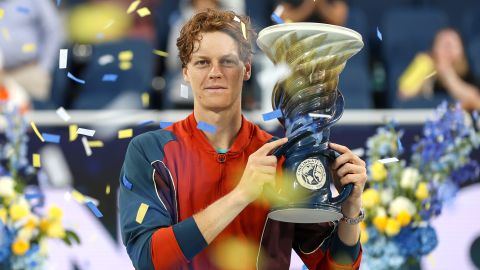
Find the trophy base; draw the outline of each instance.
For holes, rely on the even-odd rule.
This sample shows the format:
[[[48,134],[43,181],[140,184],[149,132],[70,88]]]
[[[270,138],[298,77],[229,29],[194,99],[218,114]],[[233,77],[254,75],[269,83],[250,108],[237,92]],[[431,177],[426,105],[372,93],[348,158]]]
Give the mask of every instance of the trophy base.
[[[288,208],[274,209],[269,212],[268,217],[275,220],[283,222],[296,223],[319,223],[335,221],[341,219],[343,215],[339,211],[339,210],[332,207],[328,207],[316,208],[302,208],[296,207]]]

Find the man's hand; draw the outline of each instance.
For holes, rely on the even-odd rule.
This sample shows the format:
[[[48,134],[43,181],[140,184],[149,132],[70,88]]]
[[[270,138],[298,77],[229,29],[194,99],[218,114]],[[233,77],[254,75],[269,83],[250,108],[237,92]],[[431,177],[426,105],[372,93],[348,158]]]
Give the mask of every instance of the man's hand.
[[[341,191],[342,187],[349,183],[353,183],[353,189],[352,193],[342,207],[342,211],[344,215],[352,218],[358,216],[362,204],[361,197],[367,178],[366,167],[366,163],[345,146],[337,144],[331,143],[329,145],[331,149],[335,150],[342,154],[330,165],[333,172],[335,185],[337,190]]]
[[[242,177],[235,190],[241,194],[248,204],[256,199],[262,192],[265,184],[270,184],[274,187],[276,173],[277,161],[277,157],[273,155],[269,155],[273,150],[287,142],[289,138],[282,138],[264,145],[255,152],[249,156],[247,164]]]

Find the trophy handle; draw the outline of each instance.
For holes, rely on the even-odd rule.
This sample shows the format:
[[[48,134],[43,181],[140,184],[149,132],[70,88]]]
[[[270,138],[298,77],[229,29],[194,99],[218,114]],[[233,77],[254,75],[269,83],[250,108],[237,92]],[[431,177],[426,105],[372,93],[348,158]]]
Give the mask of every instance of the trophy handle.
[[[329,202],[335,205],[338,205],[343,203],[350,195],[353,190],[353,183],[348,183],[350,184],[345,185],[339,195],[333,198],[329,188]],[[329,161],[334,161],[339,155],[340,157],[340,153],[332,149],[326,149],[324,153],[327,158],[331,160]]]

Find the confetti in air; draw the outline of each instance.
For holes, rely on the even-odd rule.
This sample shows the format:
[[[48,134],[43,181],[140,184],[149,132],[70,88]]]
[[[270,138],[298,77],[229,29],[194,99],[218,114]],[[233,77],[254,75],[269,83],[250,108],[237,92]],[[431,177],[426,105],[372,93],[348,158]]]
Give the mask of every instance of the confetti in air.
[[[280,118],[282,117],[282,113],[280,109],[277,109],[277,110],[270,112],[262,114],[263,120],[266,121],[272,120],[275,119]]]

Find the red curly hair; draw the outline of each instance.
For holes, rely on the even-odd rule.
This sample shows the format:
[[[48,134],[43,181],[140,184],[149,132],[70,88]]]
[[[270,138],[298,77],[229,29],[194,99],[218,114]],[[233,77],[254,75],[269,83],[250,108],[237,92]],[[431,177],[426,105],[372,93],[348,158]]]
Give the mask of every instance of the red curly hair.
[[[252,42],[256,37],[256,32],[251,28],[250,17],[238,15],[231,11],[227,11],[208,9],[206,11],[198,13],[191,18],[182,28],[176,44],[179,51],[179,56],[182,63],[182,67],[186,67],[190,60],[195,47],[196,42],[200,42],[203,33],[220,31],[225,33],[232,37],[238,44],[240,58],[245,63],[250,62],[253,52],[253,47]],[[241,22],[245,25],[245,32],[246,38],[244,37]],[[240,22],[236,21],[235,16],[242,21]]]

